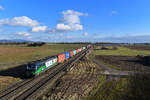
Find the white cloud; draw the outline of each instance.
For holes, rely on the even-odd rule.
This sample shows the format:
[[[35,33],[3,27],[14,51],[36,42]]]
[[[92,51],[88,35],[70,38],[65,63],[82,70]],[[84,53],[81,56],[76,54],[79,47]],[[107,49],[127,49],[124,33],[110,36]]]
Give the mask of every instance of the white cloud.
[[[71,25],[76,24],[80,24],[80,20],[79,16],[87,16],[87,14],[86,14],[72,10],[66,10],[68,11],[64,11],[62,12],[63,16],[63,17],[60,21],[67,24]]]
[[[66,10],[68,11],[63,11],[62,14],[65,15],[71,15],[84,16],[88,16],[88,14],[86,14],[72,10]]]
[[[68,25],[61,24],[57,24],[56,29],[56,30],[63,31],[67,31],[71,30],[71,27]]]
[[[31,27],[31,30],[29,31],[34,32],[43,32],[54,33],[58,33],[72,31],[76,31],[83,30],[83,25],[80,24],[80,16],[88,16],[88,14],[86,14],[72,10],[67,10],[62,12],[63,17],[61,18],[59,22],[56,26],[55,28],[51,29],[47,26],[43,25],[45,26],[41,26],[39,22],[30,18],[26,16],[23,16],[11,18],[0,19],[0,26],[8,25],[11,26],[16,26]],[[21,36],[21,33],[20,34]]]
[[[112,10],[111,14],[114,15],[112,14],[117,14],[118,12],[119,11]]]
[[[48,32],[51,33],[58,33],[72,31],[76,31],[84,29],[83,28],[83,26],[79,24],[69,25],[61,24],[57,24],[56,28],[54,29],[49,29]]]
[[[69,25],[61,24],[57,24],[56,29],[56,30],[60,32],[67,31],[71,31],[82,30],[83,28],[83,26],[79,24]]]
[[[73,31],[82,30],[83,30],[83,25],[77,24],[75,24],[71,26],[71,28]]]
[[[86,32],[83,33],[84,36],[88,36],[88,33]]]
[[[63,18],[58,21],[61,22],[57,24],[55,29],[49,30],[50,33],[65,32],[70,31],[74,31],[83,30],[83,25],[80,24],[80,18],[78,17],[83,16],[88,16],[88,15],[83,13],[72,10],[67,10],[62,12],[63,16]]]
[[[19,17],[15,17],[11,19],[10,18],[4,19],[0,19],[0,26],[4,25],[17,26],[22,26],[33,27],[39,25],[39,23],[35,20],[33,20],[26,16],[23,16]]]
[[[62,12],[63,16],[63,17],[60,21],[69,25],[80,24],[80,20],[79,16],[87,16],[87,14],[86,14],[72,10],[66,10],[68,11],[64,11]]]
[[[0,10],[4,10],[3,6],[0,5]]]
[[[45,32],[49,29],[48,28],[47,26],[35,26],[37,27],[33,27],[31,30],[31,32]]]
[[[27,37],[31,36],[30,33],[26,32],[16,32],[16,34],[22,36]]]

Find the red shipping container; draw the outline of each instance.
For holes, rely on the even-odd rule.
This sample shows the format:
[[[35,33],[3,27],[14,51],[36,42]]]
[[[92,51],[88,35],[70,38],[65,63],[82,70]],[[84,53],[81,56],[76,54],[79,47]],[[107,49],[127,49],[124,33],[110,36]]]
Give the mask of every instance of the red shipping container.
[[[75,49],[77,50],[77,53],[79,53],[79,49]]]
[[[83,50],[80,48],[79,51],[80,52]]]
[[[65,54],[63,53],[61,54],[59,54],[58,57],[58,63],[63,63],[65,60]]]
[[[82,47],[80,49],[82,52]]]
[[[72,50],[71,49],[70,53],[71,58],[74,54]]]

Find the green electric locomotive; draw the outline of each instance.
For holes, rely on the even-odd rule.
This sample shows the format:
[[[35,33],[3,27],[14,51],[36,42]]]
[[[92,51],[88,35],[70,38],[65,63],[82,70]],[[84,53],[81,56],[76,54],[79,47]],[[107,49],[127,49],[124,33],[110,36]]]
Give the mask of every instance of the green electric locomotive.
[[[27,71],[26,75],[29,76],[39,75],[41,72],[46,70],[56,65],[57,63],[57,56],[53,56],[55,57],[50,57],[42,60],[34,61],[27,64]]]

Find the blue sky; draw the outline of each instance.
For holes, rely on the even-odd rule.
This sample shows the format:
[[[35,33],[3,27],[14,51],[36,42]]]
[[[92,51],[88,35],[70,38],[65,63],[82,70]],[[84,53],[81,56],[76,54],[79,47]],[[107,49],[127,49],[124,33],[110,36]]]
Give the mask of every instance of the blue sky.
[[[24,39],[36,41],[59,42],[69,42],[88,41],[95,42],[99,41],[108,42],[150,42],[150,8],[149,3],[150,5],[150,0],[0,0],[0,39]]]

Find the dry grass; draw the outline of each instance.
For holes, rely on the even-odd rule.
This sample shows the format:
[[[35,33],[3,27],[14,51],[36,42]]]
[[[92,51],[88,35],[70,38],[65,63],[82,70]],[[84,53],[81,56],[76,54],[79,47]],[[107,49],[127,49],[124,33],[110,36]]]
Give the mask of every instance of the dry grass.
[[[19,78],[15,78],[7,76],[0,76],[0,90],[6,88],[11,84],[12,84],[20,80]]]

